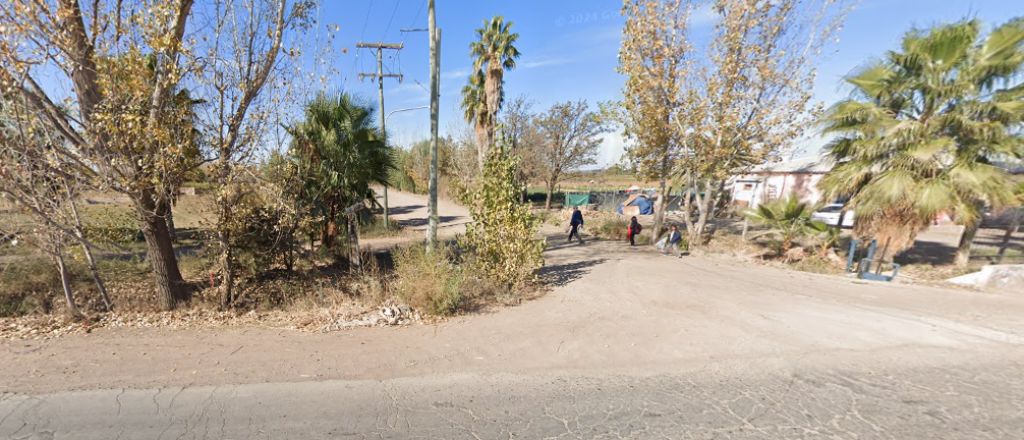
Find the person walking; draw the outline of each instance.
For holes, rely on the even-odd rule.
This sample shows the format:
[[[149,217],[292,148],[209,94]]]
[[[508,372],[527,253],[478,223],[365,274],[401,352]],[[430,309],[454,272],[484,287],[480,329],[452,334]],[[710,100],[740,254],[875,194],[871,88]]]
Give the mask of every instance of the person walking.
[[[571,219],[570,224],[571,228],[569,236],[567,241],[570,242],[575,235],[580,244],[584,243],[579,234],[579,228],[583,226],[584,222],[583,215],[578,206],[574,206],[574,208]]]
[[[633,216],[627,230],[627,238],[631,246],[635,246],[635,236],[640,234],[642,227],[635,216]]]
[[[667,237],[667,242],[661,252],[661,254],[667,256],[670,249],[674,250],[675,254],[677,258],[681,258],[682,256],[678,248],[678,244],[682,238],[681,234],[676,225],[672,225],[669,233]]]

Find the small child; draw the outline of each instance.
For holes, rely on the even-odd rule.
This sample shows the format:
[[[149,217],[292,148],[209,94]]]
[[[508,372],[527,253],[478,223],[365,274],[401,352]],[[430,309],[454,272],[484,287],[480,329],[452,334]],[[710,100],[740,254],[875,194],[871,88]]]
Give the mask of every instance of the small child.
[[[669,233],[667,243],[662,251],[662,255],[668,255],[669,248],[675,251],[677,258],[681,258],[682,256],[678,248],[678,244],[681,240],[682,236],[676,225],[672,225]]]
[[[633,216],[631,220],[630,224],[627,230],[627,238],[631,246],[635,246],[635,236],[640,234],[642,230],[642,226],[638,223],[637,217]]]

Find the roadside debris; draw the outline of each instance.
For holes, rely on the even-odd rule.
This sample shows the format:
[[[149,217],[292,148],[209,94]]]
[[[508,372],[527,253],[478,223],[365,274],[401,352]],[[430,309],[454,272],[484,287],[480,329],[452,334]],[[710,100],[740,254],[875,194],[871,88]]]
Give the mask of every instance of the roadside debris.
[[[387,304],[381,309],[347,307],[327,308],[293,312],[277,311],[266,312],[233,310],[229,311],[217,311],[198,309],[145,313],[140,312],[124,313],[117,312],[94,315],[82,320],[59,314],[0,319],[0,340],[49,339],[72,334],[86,334],[101,328],[164,328],[173,329],[256,326],[291,329],[306,332],[329,332],[358,327],[369,327],[402,326],[424,321],[418,313],[404,305]]]

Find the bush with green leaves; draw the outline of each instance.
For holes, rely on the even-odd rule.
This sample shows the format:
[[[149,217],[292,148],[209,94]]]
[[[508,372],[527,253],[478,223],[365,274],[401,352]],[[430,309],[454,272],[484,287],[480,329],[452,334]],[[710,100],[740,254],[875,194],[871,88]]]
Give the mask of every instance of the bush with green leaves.
[[[495,148],[485,164],[483,176],[473,190],[469,202],[473,223],[467,225],[466,235],[460,242],[462,248],[470,252],[469,261],[474,271],[500,285],[512,288],[519,287],[534,276],[535,271],[543,265],[543,252],[546,246],[546,240],[537,238],[540,223],[527,206],[519,201],[524,186],[516,178],[516,174],[519,158],[508,153],[506,148]]]
[[[758,205],[756,209],[747,210],[744,215],[753,222],[769,228],[758,236],[773,236],[781,240],[779,251],[780,255],[785,254],[791,247],[794,240],[804,237],[819,234],[828,230],[828,226],[820,221],[812,220],[811,216],[815,209],[810,205],[800,201],[795,197],[790,196],[784,199],[777,199]]]

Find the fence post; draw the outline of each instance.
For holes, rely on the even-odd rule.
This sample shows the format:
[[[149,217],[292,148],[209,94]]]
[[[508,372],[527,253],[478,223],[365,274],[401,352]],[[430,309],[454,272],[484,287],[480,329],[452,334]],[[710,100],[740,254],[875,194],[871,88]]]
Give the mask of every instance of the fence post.
[[[1016,210],[1012,220],[1008,226],[1000,244],[1000,245],[995,264],[1001,264],[1004,258],[1011,239],[1013,234],[1017,232],[1021,222],[1021,217],[1024,216],[1024,208]]]

